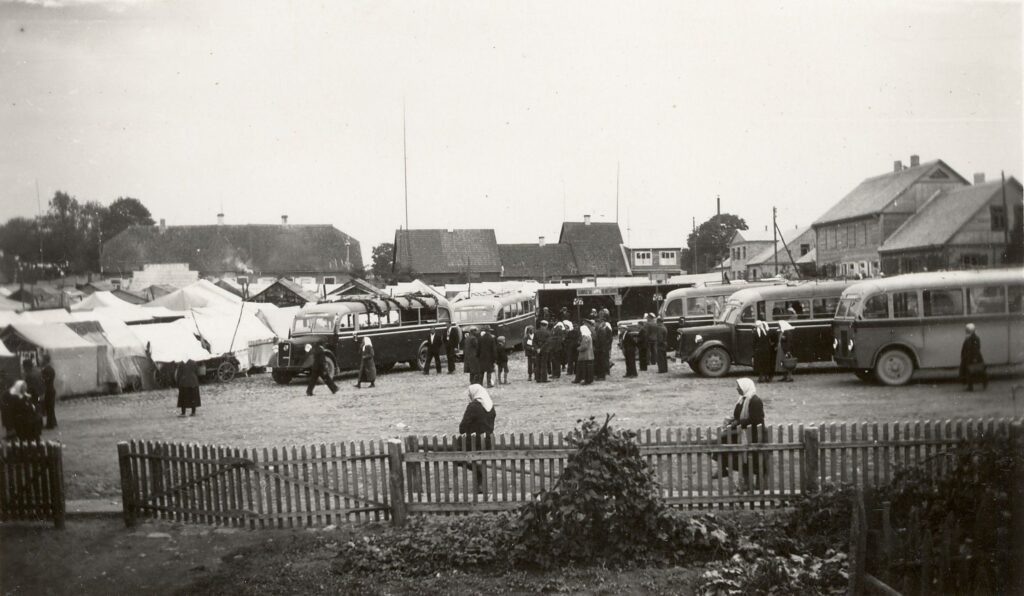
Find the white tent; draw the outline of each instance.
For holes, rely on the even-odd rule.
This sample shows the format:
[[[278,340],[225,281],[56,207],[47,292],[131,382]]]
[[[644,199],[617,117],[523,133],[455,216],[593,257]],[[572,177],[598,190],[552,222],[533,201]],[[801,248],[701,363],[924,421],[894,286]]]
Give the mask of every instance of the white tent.
[[[29,311],[21,313],[21,322],[38,323],[60,323],[69,322],[74,320],[68,311],[63,309],[52,309]]]
[[[92,310],[98,308],[134,306],[132,304],[117,297],[109,291],[96,291],[79,302],[70,307],[70,311],[75,311]]]
[[[287,338],[295,317],[301,307],[297,306],[285,307],[279,307],[270,303],[260,303],[257,315],[264,324],[271,329],[278,339]]]
[[[131,331],[147,349],[153,362],[159,363],[183,362],[188,360],[201,361],[210,359],[211,355],[202,345],[194,334],[195,330],[192,322],[182,319],[174,322],[132,326]]]
[[[69,323],[65,324],[85,339],[95,344],[108,346],[103,360],[100,365],[100,379],[105,382],[116,383],[120,389],[152,389],[155,385],[155,368],[145,350],[145,346],[123,321],[109,318],[98,318],[94,320]]]
[[[27,352],[46,353],[50,355],[57,373],[55,387],[59,396],[77,395],[97,392],[106,389],[102,386],[99,374],[99,364],[104,355],[105,348],[94,344],[84,339],[62,323],[36,324],[19,322],[11,325],[0,334],[4,342],[11,351],[22,353]]]
[[[161,306],[174,311],[186,311],[197,308],[212,307],[229,307],[236,306],[241,303],[242,299],[206,280],[200,280],[176,291],[160,297],[144,305],[146,307],[154,307]]]
[[[275,333],[256,316],[258,304],[239,304],[232,309],[214,307],[196,308],[190,311],[186,318],[192,320],[200,335],[210,344],[210,351],[215,355],[233,353],[238,360],[242,371],[257,366],[266,366],[270,359],[276,338]]]

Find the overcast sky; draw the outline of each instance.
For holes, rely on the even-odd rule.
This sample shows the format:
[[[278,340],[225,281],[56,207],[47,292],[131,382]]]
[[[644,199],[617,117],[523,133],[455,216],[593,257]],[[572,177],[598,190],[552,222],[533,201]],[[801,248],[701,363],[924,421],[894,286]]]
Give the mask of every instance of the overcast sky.
[[[973,172],[1020,177],[1022,162],[1022,23],[1020,2],[558,2],[540,1],[392,2],[48,0],[0,4],[0,219],[36,213],[36,180],[44,205],[57,189],[106,203],[121,195],[135,196],[170,224],[213,223],[222,203],[229,223],[276,223],[285,212],[293,223],[330,223],[360,239],[365,257],[403,222],[403,104],[407,117],[409,226],[495,228],[499,242],[554,241],[563,218],[614,221],[618,167],[621,227],[632,245],[683,245],[691,222],[714,214],[715,197],[754,226],[766,225],[776,204],[784,228],[810,223],[864,178],[891,170],[894,159],[943,159],[969,180]]]

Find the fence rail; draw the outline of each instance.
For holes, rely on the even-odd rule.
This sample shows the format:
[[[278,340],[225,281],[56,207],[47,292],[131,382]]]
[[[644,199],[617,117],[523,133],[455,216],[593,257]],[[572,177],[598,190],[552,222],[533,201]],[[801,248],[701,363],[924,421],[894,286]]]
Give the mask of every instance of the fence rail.
[[[58,529],[64,528],[65,508],[65,495],[62,464],[62,445],[54,442],[14,442],[0,444],[0,521],[22,521],[51,520]]]
[[[350,520],[392,519],[399,524],[412,514],[452,514],[512,510],[556,485],[574,450],[565,434],[549,433],[492,435],[488,436],[409,436],[402,440],[242,450],[226,447],[144,442],[122,443],[118,445],[126,524],[141,516],[255,527],[315,526]],[[1010,419],[767,426],[738,432],[712,427],[643,430],[636,435],[639,449],[658,481],[661,495],[670,506],[689,509],[762,508],[783,506],[824,483],[851,483],[863,487],[887,484],[900,467],[909,465],[944,466],[945,462],[939,455],[963,440],[1009,431]]]

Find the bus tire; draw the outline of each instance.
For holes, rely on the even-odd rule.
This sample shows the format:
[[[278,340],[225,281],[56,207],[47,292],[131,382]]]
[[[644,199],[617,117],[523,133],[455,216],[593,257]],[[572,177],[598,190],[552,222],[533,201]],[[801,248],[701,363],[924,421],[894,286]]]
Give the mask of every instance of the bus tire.
[[[879,381],[886,385],[895,386],[904,385],[910,381],[914,371],[914,362],[910,355],[905,350],[898,348],[892,348],[883,352],[879,357],[874,368],[875,375]]]
[[[856,377],[860,380],[866,383],[876,383],[878,380],[873,369],[854,369],[853,371]]]
[[[728,353],[725,349],[716,346],[708,349],[701,355],[697,363],[697,372],[702,376],[715,378],[724,376],[730,369],[731,360]]]
[[[425,369],[428,365],[428,361],[429,351],[427,343],[423,343],[420,347],[417,353],[416,366],[412,366],[413,370],[421,370]]]
[[[274,382],[281,385],[288,385],[293,379],[295,374],[279,369],[273,369],[271,375]]]

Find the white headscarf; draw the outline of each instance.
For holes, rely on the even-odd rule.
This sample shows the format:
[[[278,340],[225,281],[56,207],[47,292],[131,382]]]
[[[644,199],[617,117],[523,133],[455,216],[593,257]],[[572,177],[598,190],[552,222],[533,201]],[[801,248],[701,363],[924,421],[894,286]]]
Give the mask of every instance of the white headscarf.
[[[471,384],[468,389],[469,402],[478,401],[484,407],[485,411],[490,412],[493,408],[493,403],[491,398],[483,386],[479,384]]]
[[[568,331],[572,331],[574,327],[573,326],[572,322],[567,319],[562,321],[563,327]]]
[[[749,406],[750,400],[749,398],[756,395],[756,387],[753,381],[748,378],[741,378],[737,380],[737,385],[742,393],[737,401],[738,404],[742,404],[740,419],[741,422],[749,419]]]
[[[365,336],[363,338],[363,346],[366,347],[372,347],[372,343],[369,337]]]
[[[27,385],[26,381],[22,380],[16,380],[9,390],[9,394],[16,397],[24,397],[27,391]]]
[[[581,325],[580,327],[580,331],[581,335],[587,337],[591,337],[591,331],[589,327],[585,325]]]
[[[757,336],[764,336],[768,334],[769,330],[769,326],[765,321],[757,320],[755,323],[755,328]]]
[[[558,322],[554,325],[554,329],[560,329],[564,330],[565,328],[564,324],[562,322]]]

